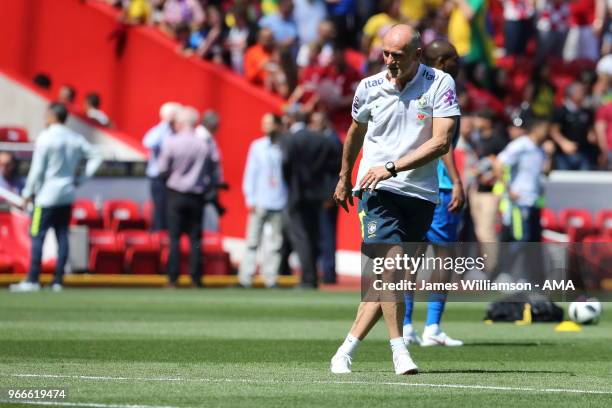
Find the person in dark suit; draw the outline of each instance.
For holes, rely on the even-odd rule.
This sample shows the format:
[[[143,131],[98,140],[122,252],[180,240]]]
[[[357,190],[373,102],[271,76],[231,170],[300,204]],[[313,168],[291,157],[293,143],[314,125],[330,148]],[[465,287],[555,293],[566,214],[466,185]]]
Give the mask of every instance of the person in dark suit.
[[[335,147],[335,170],[323,182],[322,188],[326,189],[326,198],[324,202],[320,217],[320,264],[323,276],[323,282],[327,284],[334,284],[337,282],[335,257],[337,242],[337,228],[338,206],[333,199],[333,196],[337,181],[337,175],[341,169],[342,150],[343,146],[337,134],[331,126],[328,118],[326,114],[322,112],[316,112],[311,115],[309,128],[316,132],[321,132]]]
[[[283,175],[288,187],[288,202],[285,214],[291,242],[298,255],[302,269],[302,279],[300,287],[313,289],[318,287],[318,283],[316,263],[319,252],[319,220],[324,201],[330,197],[325,181],[337,175],[338,169],[338,150],[333,141],[322,133],[305,127],[294,133],[285,136],[282,141],[283,157]]]

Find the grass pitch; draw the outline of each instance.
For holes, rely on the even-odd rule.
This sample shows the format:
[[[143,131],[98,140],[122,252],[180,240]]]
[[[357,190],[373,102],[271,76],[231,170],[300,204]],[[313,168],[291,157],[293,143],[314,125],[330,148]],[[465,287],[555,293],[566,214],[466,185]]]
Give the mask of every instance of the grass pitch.
[[[455,407],[516,406],[612,406],[612,319],[604,314],[602,322],[579,333],[556,333],[548,323],[521,327],[510,324],[485,325],[482,321],[486,304],[448,304],[442,327],[450,334],[466,342],[464,348],[410,348],[421,372],[418,376],[394,376],[385,327],[380,323],[356,352],[352,375],[334,376],[329,371],[329,359],[347,333],[359,299],[359,293],[319,293],[288,290],[193,290],[69,289],[61,293],[13,294],[0,290],[0,407],[30,406],[7,401],[7,388],[67,388],[68,399],[54,402],[55,406],[78,406],[103,408],[154,407],[294,407],[309,406],[328,407],[449,406]],[[414,323],[420,326],[425,314],[425,304],[417,304]]]

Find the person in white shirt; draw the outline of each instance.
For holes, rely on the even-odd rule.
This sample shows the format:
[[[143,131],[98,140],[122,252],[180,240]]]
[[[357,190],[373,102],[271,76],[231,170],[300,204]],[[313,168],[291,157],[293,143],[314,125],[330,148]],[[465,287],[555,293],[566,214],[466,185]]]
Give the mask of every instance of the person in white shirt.
[[[282,153],[280,143],[281,119],[277,116],[268,112],[262,119],[262,131],[264,136],[257,139],[252,142],[248,153],[243,182],[243,190],[248,211],[248,218],[246,236],[246,250],[239,269],[238,277],[241,287],[250,287],[256,270],[256,257],[257,251],[261,244],[266,222],[270,227],[270,235],[266,242],[267,253],[263,256],[264,261],[261,267],[263,279],[266,287],[272,287],[276,285],[277,276],[281,259],[281,249],[283,244],[282,225],[282,212],[287,204],[288,193],[282,172]]]
[[[65,265],[68,258],[69,249],[68,236],[72,205],[75,199],[77,186],[93,176],[102,163],[102,158],[98,151],[90,145],[84,137],[67,128],[64,124],[68,116],[68,109],[62,103],[52,103],[47,111],[46,117],[47,127],[37,139],[30,169],[22,195],[24,199],[23,207],[27,208],[30,203],[34,203],[30,233],[32,237],[30,269],[26,280],[10,286],[11,291],[23,292],[40,290],[39,279],[44,238],[49,228],[54,228],[58,244],[58,253],[52,290],[57,291],[61,290]],[[83,159],[87,160],[84,175],[78,175],[78,166]]]
[[[359,214],[364,244],[392,244],[395,250],[402,242],[422,242],[431,223],[435,206],[438,201],[437,159],[449,150],[456,119],[460,114],[453,80],[450,75],[419,63],[422,53],[419,33],[410,26],[399,24],[391,28],[383,38],[383,57],[387,70],[362,80],[357,89],[352,108],[353,121],[348,131],[344,147],[340,178],[334,196],[337,203],[348,211],[348,204],[353,205],[352,193],[360,197]],[[338,374],[350,373],[352,355],[357,346],[379,319],[383,315],[388,329],[396,374],[416,374],[419,370],[412,360],[402,337],[403,305],[398,294],[392,293],[394,301],[364,301],[360,304],[356,318],[347,337],[331,360],[331,371]],[[351,179],[352,168],[363,145],[363,155],[354,189]],[[390,271],[384,271],[382,277],[384,282]]]

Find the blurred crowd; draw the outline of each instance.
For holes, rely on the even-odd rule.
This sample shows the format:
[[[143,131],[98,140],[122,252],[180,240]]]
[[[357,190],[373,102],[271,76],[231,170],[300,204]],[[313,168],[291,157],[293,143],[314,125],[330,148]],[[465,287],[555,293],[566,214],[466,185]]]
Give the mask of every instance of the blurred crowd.
[[[381,47],[383,35],[392,25],[401,22],[412,24],[421,31],[424,45],[436,39],[448,39],[457,49],[461,58],[462,69],[457,81],[462,110],[466,114],[475,114],[485,109],[502,142],[511,139],[506,131],[517,111],[529,108],[539,117],[547,118],[557,125],[553,128],[554,168],[565,170],[609,169],[612,149],[612,93],[609,86],[612,73],[612,26],[610,22],[612,2],[606,0],[262,0],[99,0],[108,2],[122,10],[121,19],[125,24],[152,24],[176,40],[183,55],[195,55],[226,66],[253,83],[285,98],[288,105],[307,113],[326,112],[340,136],[350,121],[349,109],[354,91],[360,79],[382,69]],[[580,125],[566,118],[569,111],[579,119]]]

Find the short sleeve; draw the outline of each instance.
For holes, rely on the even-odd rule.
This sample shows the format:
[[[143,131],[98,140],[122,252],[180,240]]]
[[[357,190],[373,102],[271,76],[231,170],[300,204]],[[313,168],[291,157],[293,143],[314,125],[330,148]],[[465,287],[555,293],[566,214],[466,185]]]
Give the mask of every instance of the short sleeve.
[[[518,140],[517,140],[505,146],[507,147],[501,151],[497,157],[500,162],[507,166],[514,166],[518,161],[521,154],[523,150],[523,144]]]
[[[440,82],[433,99],[433,117],[445,117],[460,116],[460,111],[454,81],[450,75],[443,73]]]
[[[355,93],[353,100],[351,113],[354,120],[358,122],[365,123],[369,122],[370,116],[370,112],[367,101],[367,91],[365,85],[363,81],[361,81],[358,86]]]

